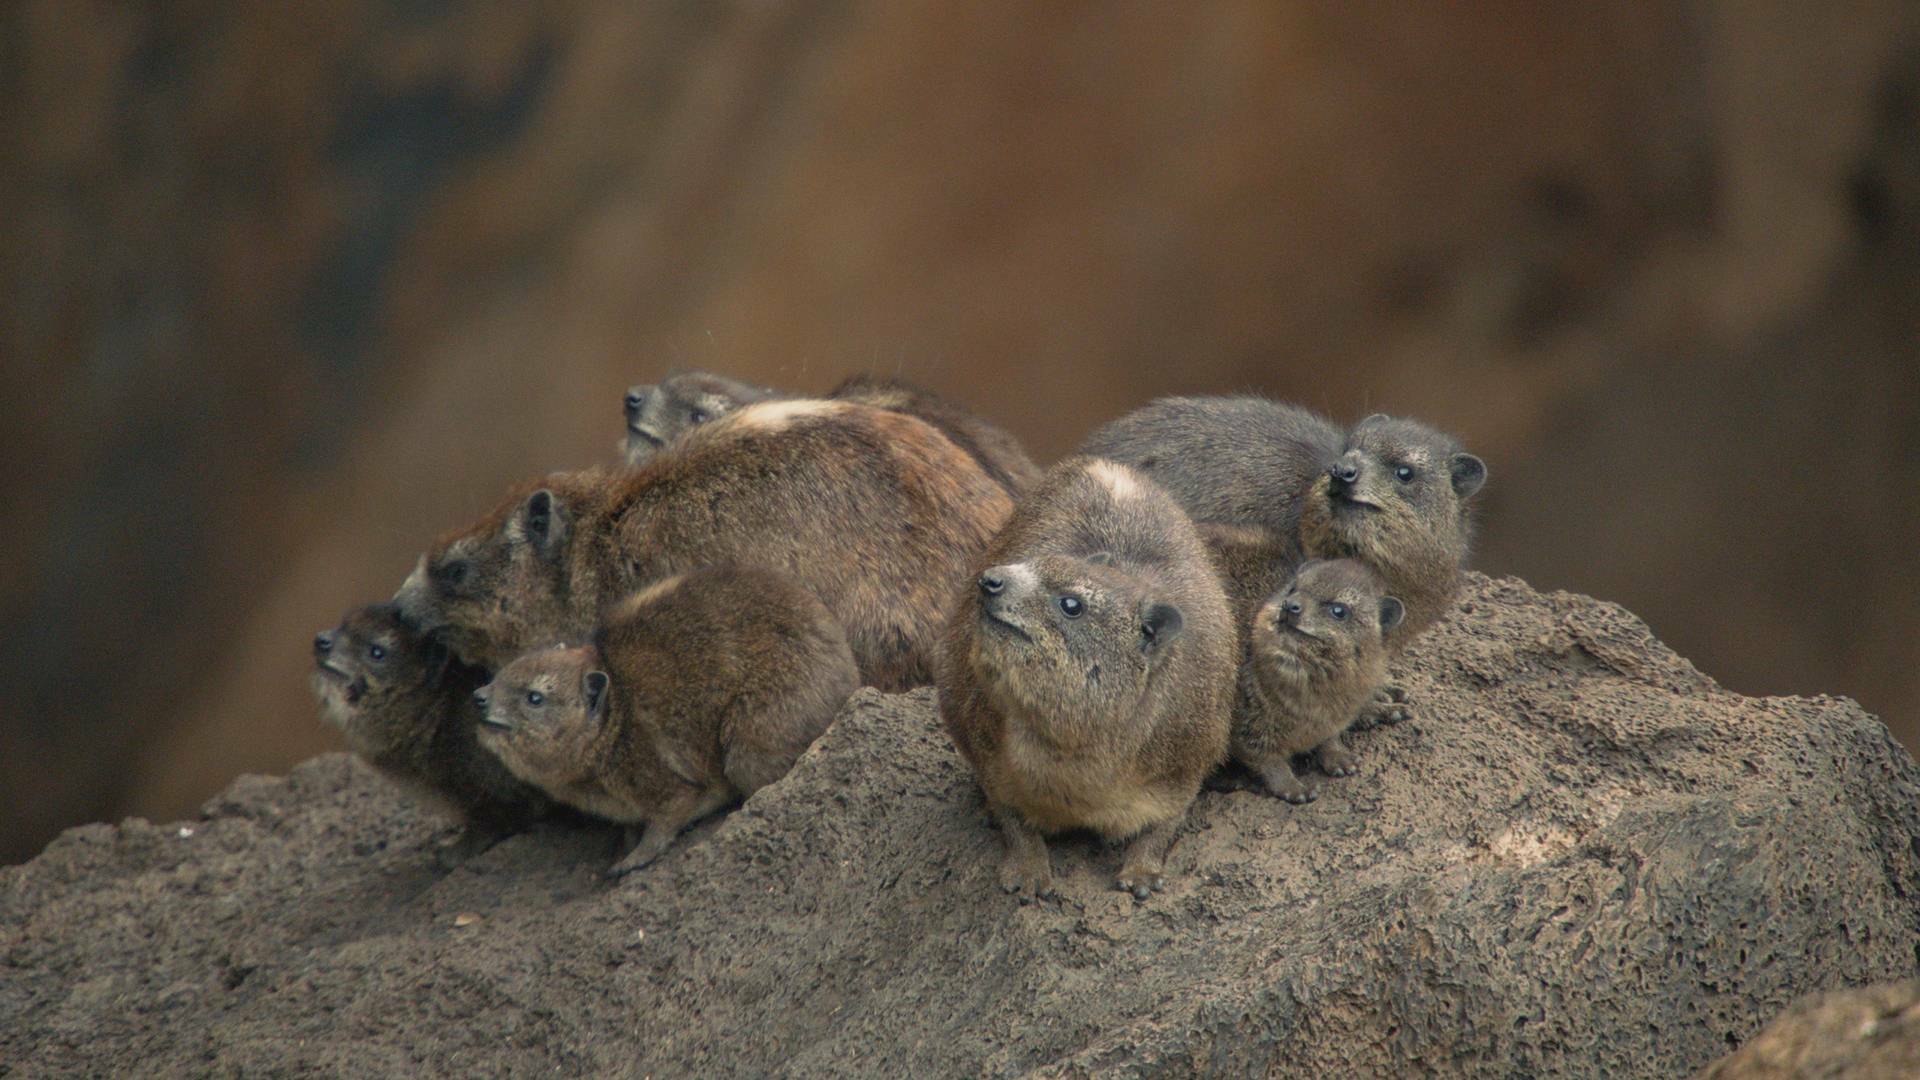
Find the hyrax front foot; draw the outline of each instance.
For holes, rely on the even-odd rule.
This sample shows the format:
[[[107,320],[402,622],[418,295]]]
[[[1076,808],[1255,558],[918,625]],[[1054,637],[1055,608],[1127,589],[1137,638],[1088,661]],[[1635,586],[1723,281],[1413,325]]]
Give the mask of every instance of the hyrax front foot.
[[[1150,826],[1130,843],[1126,851],[1122,867],[1115,881],[1116,887],[1132,894],[1137,901],[1145,901],[1163,886],[1165,858],[1179,830],[1181,821],[1173,820]]]
[[[1331,777],[1345,777],[1354,775],[1357,771],[1357,760],[1354,754],[1344,746],[1337,735],[1316,749],[1316,753],[1322,770]]]
[[[1371,722],[1383,725],[1398,724],[1411,718],[1413,714],[1413,703],[1411,697],[1402,686],[1390,684],[1377,691],[1368,705],[1363,709],[1362,716]]]
[[[1004,891],[1018,896],[1024,901],[1029,898],[1044,898],[1054,896],[1050,862],[1043,847],[1037,854],[1029,852],[1008,853],[999,867],[999,882]]]

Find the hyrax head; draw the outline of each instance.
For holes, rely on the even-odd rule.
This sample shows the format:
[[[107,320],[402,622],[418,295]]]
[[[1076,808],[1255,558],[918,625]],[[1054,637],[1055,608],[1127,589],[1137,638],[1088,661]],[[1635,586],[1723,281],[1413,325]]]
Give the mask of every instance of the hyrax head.
[[[589,778],[607,754],[602,748],[609,735],[610,680],[593,646],[557,646],[524,654],[499,671],[491,683],[474,692],[475,701],[480,710],[479,741],[521,778],[541,785],[564,785]]]
[[[579,510],[592,496],[591,474],[557,474],[542,488],[511,497],[477,525],[443,538],[423,556],[393,598],[402,615],[425,632],[437,634],[466,662],[495,669],[529,648],[563,635],[578,614],[567,601],[567,558]]]
[[[446,648],[421,636],[402,619],[395,604],[370,604],[347,613],[337,627],[316,634],[313,645],[316,667],[312,682],[325,720],[355,734],[376,735],[367,728],[389,721],[400,725],[413,722],[423,695],[437,689],[450,661]]]
[[[1312,560],[1302,564],[1290,581],[1265,602],[1255,616],[1250,636],[1253,653],[1263,661],[1309,672],[1332,672],[1344,670],[1383,652],[1387,636],[1402,622],[1405,610],[1401,600],[1388,595],[1380,577],[1361,562],[1352,559]]]
[[[638,465],[686,432],[749,404],[772,396],[773,392],[715,374],[698,372],[673,373],[655,385],[635,385],[627,391],[624,404],[626,421],[625,454],[629,464]]]
[[[1482,487],[1488,473],[1482,460],[1464,450],[1456,440],[1416,421],[1374,414],[1349,431],[1343,453],[1327,467],[1310,492],[1303,514],[1303,529],[1309,552],[1325,556],[1352,555],[1387,564],[1450,556],[1456,564],[1465,557],[1469,534],[1467,503]]]
[[[1155,596],[1150,584],[1101,553],[1083,557],[1048,555],[989,568],[977,577],[971,600],[977,611],[976,661],[986,679],[1031,710],[1052,715],[1090,715],[1119,720],[1144,694],[1149,676],[1184,626],[1180,608]]]

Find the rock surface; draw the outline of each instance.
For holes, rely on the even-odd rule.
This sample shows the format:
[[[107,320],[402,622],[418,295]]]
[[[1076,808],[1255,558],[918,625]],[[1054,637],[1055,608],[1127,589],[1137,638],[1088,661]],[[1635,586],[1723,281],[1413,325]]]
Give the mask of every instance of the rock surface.
[[[1804,993],[1910,976],[1920,932],[1920,771],[1879,722],[1841,699],[1746,699],[1719,689],[1618,606],[1476,576],[1461,609],[1412,650],[1400,675],[1420,708],[1414,721],[1350,736],[1363,768],[1298,808],[1252,793],[1204,794],[1170,864],[1169,890],[1142,905],[1107,887],[1116,853],[1082,838],[1053,845],[1061,898],[1023,907],[993,886],[998,840],[925,692],[891,697],[863,691],[790,776],[621,885],[602,884],[613,833],[556,827],[519,835],[449,873],[432,856],[443,831],[363,766],[336,754],[306,762],[285,779],[244,778],[189,822],[76,828],[27,865],[0,871],[0,1061],[51,1071],[438,1073],[876,1074],[1294,1072],[1325,1075],[1441,1071],[1486,1075],[1677,1075],[1706,1066]]]

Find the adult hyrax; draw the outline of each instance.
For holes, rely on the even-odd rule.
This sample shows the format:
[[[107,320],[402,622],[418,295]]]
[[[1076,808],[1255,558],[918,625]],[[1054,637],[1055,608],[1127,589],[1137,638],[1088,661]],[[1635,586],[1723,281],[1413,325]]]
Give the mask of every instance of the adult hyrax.
[[[1291,581],[1262,604],[1247,627],[1247,660],[1242,669],[1242,692],[1233,719],[1231,755],[1260,776],[1271,793],[1296,804],[1315,797],[1291,770],[1293,755],[1316,751],[1322,770],[1335,777],[1353,773],[1352,757],[1340,737],[1387,680],[1388,641],[1402,622],[1405,608],[1397,598],[1387,595],[1380,577],[1357,560],[1309,560],[1301,565]]]
[[[314,687],[323,719],[341,729],[351,750],[402,787],[468,824],[460,849],[468,854],[521,827],[553,808],[548,799],[514,777],[476,742],[478,712],[470,695],[488,679],[483,671],[454,661],[443,646],[425,639],[407,625],[392,604],[373,604],[349,612],[337,628],[316,634]]]
[[[1467,504],[1486,481],[1486,466],[1454,439],[1419,422],[1374,414],[1345,432],[1321,416],[1295,406],[1254,397],[1161,399],[1097,429],[1082,449],[1136,466],[1168,489],[1199,521],[1263,528],[1293,542],[1284,556],[1290,565],[1304,558],[1359,558],[1380,574],[1406,607],[1406,624],[1395,636],[1398,649],[1445,613],[1455,596],[1472,534]]]
[[[1131,469],[1103,460],[1077,457],[1053,466],[1027,496],[952,606],[939,682],[942,720],[977,777],[1007,845],[999,881],[1010,891],[1039,895],[1051,892],[1051,869],[1043,834],[1083,827],[1114,840],[1132,837],[1115,884],[1143,899],[1161,883],[1165,856],[1203,780],[1226,756],[1234,682],[1236,637],[1225,596],[1191,521],[1169,495]]]
[[[857,402],[917,417],[938,429],[979,462],[989,475],[1016,499],[1037,482],[1041,473],[1018,440],[1010,433],[974,413],[927,390],[899,378],[862,374],[849,377],[827,395],[831,398]]]
[[[483,520],[436,543],[396,594],[396,602],[422,627],[444,635],[464,660],[497,669],[522,652],[559,640],[585,640],[611,602],[655,581],[708,564],[735,563],[779,569],[820,598],[844,627],[865,683],[893,691],[930,682],[941,622],[955,587],[1011,512],[1011,499],[972,458],[935,429],[915,418],[853,403],[812,400],[755,403],[697,429],[639,468],[556,474],[535,489],[514,495]]]
[[[656,384],[630,386],[624,398],[625,423],[624,452],[628,464],[637,466],[688,431],[730,413],[747,404],[779,397],[777,392],[707,371],[673,372]]]
[[[701,569],[653,584],[616,605],[591,645],[534,651],[507,665],[477,696],[484,710],[481,740],[515,774],[572,807],[619,823],[646,826],[643,840],[612,870],[617,876],[645,865],[664,852],[685,827],[780,779],[829,724],[859,681],[852,654],[838,623],[815,596],[772,571],[729,567]]]

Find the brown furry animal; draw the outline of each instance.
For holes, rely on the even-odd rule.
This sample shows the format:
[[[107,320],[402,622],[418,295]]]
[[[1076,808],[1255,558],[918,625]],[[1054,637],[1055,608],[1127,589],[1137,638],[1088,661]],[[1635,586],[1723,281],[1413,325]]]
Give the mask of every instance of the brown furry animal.
[[[626,423],[624,454],[629,465],[638,465],[693,428],[708,423],[751,403],[780,397],[775,391],[704,371],[674,372],[654,385],[636,385],[628,389],[624,402]]]
[[[752,404],[694,431],[638,469],[555,474],[537,489],[513,497],[480,523],[442,539],[421,561],[395,598],[410,619],[444,637],[467,661],[497,668],[522,652],[558,640],[584,640],[611,602],[654,581],[712,563],[731,562],[779,569],[822,599],[844,627],[866,683],[893,691],[930,682],[941,622],[954,589],[1011,511],[1011,500],[971,457],[919,419],[848,402],[785,400]]]
[[[1247,661],[1242,670],[1242,691],[1234,715],[1231,750],[1233,757],[1261,776],[1270,792],[1295,804],[1311,800],[1315,793],[1298,780],[1291,768],[1292,755],[1316,751],[1322,769],[1332,776],[1352,775],[1353,759],[1340,737],[1387,679],[1388,642],[1405,615],[1401,601],[1387,594],[1379,577],[1358,560],[1344,560],[1311,560],[1301,565],[1291,582],[1271,596],[1256,612],[1247,631]]]
[[[1043,834],[1084,827],[1111,839],[1132,838],[1115,884],[1143,900],[1161,883],[1166,855],[1203,780],[1227,753],[1236,638],[1227,602],[1192,523],[1170,496],[1134,471],[1105,460],[1077,458],[1055,465],[1023,502],[953,606],[939,686],[944,724],[977,777],[1008,847],[999,880],[1008,891],[1043,895],[1051,892],[1051,869]]]
[[[456,852],[470,855],[544,815],[554,807],[539,791],[519,781],[477,743],[478,712],[470,695],[488,679],[484,671],[455,662],[443,647],[422,638],[403,621],[392,604],[374,604],[349,612],[337,628],[316,635],[314,687],[323,719],[341,729],[352,751],[405,789],[468,825]]]
[[[619,823],[645,826],[645,837],[612,871],[618,876],[658,858],[686,826],[780,779],[829,724],[859,681],[841,626],[812,594],[768,570],[711,567],[660,581],[619,603],[590,646],[535,651],[512,662],[478,696],[484,711],[481,740],[518,776],[575,808]]]

